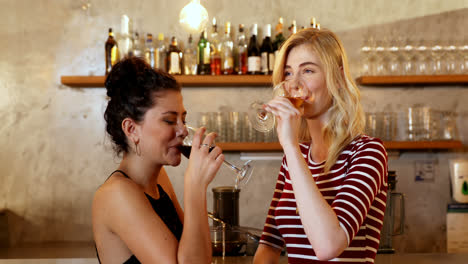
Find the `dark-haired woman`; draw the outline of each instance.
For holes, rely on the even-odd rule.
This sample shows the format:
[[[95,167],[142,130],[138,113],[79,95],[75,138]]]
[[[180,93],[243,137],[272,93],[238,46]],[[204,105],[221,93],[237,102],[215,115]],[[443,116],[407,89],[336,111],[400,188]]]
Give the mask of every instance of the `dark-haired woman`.
[[[216,135],[212,134],[204,135],[205,129],[199,129],[194,137],[193,144],[188,166],[184,176],[184,212],[182,211],[169,179],[163,169],[164,165],[177,166],[181,161],[181,153],[178,149],[187,134],[185,123],[186,110],[184,109],[180,86],[171,76],[154,70],[142,60],[137,58],[128,58],[116,64],[106,79],[107,94],[110,99],[104,115],[106,122],[106,129],[114,144],[117,154],[124,154],[118,167],[96,192],[93,202],[93,230],[98,256],[101,263],[211,263],[211,245],[206,204],[206,190],[224,160],[223,154],[217,146],[211,153],[208,150]]]

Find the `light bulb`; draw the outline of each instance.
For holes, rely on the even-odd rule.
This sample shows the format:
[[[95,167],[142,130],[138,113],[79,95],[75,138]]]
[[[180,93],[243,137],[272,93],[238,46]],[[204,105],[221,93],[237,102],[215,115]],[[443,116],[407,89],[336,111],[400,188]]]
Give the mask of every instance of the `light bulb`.
[[[179,15],[179,21],[182,26],[187,32],[192,33],[198,33],[202,31],[205,27],[208,22],[208,13],[206,9],[200,4],[200,0],[191,0],[191,2],[184,6]]]

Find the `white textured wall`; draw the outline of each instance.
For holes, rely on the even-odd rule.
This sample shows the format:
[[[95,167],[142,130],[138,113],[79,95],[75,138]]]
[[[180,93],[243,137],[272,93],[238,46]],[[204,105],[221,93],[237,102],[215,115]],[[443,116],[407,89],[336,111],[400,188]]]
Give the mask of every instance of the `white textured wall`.
[[[131,1],[93,0],[89,14],[81,10],[78,0],[0,0],[0,147],[0,208],[10,209],[16,216],[10,230],[12,243],[51,241],[92,241],[90,204],[94,192],[120,161],[113,154],[105,133],[102,115],[106,105],[104,89],[78,89],[61,86],[60,75],[101,75],[104,71],[104,43],[107,37],[107,27],[119,29],[120,15],[124,13],[135,19],[135,24],[140,32],[163,33],[167,36],[174,35],[185,41],[187,36],[178,23],[178,12],[188,1],[137,0]],[[322,25],[336,31],[344,42],[353,66],[357,67],[358,49],[364,33],[368,31],[381,37],[392,28],[405,35],[421,34],[427,37],[437,36],[441,27],[444,34],[453,36],[468,35],[462,30],[468,26],[468,0],[406,0],[385,1],[357,0],[353,1],[325,0],[278,1],[262,0],[254,1],[202,0],[212,18],[214,13],[221,23],[230,20],[232,24],[273,23],[282,15],[288,23],[295,17],[300,25],[307,24],[311,16],[317,16]],[[401,252],[414,252],[445,251],[445,206],[450,199],[447,158],[466,156],[467,152],[449,153],[442,152],[428,153],[403,153],[390,162],[390,169],[397,170],[400,180],[397,188],[407,194],[407,235],[397,238],[396,248]],[[425,103],[433,107],[446,110],[454,109],[462,114],[459,123],[464,142],[468,144],[467,112],[468,91],[466,86],[444,86],[440,87],[402,87],[386,88],[362,87],[363,103],[367,111],[391,109],[396,111],[414,103]],[[215,88],[188,88],[183,91],[185,105],[189,112],[189,120],[193,120],[195,112],[224,110],[245,111],[251,98],[269,96],[268,88],[245,87],[238,89],[219,87]],[[266,215],[280,162],[276,161],[256,162],[256,171],[250,183],[241,193],[241,225],[261,228]],[[436,160],[438,164],[437,175],[434,182],[414,183],[414,160]],[[167,169],[181,200],[185,160],[179,167]],[[223,168],[211,186],[232,184],[231,173]],[[239,154],[227,154],[227,159],[238,162]]]

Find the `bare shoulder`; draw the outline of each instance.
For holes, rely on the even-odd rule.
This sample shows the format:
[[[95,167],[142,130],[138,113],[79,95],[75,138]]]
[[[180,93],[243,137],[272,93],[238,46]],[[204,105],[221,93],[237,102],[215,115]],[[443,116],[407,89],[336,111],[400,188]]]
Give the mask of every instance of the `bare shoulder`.
[[[93,203],[93,221],[96,216],[105,222],[108,218],[112,219],[120,214],[125,212],[126,208],[135,206],[135,204],[145,203],[146,199],[144,193],[137,184],[125,177],[117,175],[115,175],[110,178],[102,185],[99,187],[94,196]]]
[[[142,263],[149,262],[156,260],[161,263],[173,263],[177,255],[178,242],[171,232],[156,212],[155,212],[142,189],[128,178],[122,177],[116,175],[107,180],[97,191],[94,197],[93,204],[93,230],[98,250],[103,257],[107,257],[114,256],[118,252],[125,252],[134,254]]]

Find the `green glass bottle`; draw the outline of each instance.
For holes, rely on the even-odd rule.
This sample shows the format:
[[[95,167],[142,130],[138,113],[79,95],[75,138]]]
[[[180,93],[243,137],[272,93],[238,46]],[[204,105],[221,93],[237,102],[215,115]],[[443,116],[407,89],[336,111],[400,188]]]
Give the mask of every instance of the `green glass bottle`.
[[[207,38],[207,34],[205,29],[201,34],[198,44],[197,53],[198,74],[201,75],[209,75],[210,73],[210,43]]]

